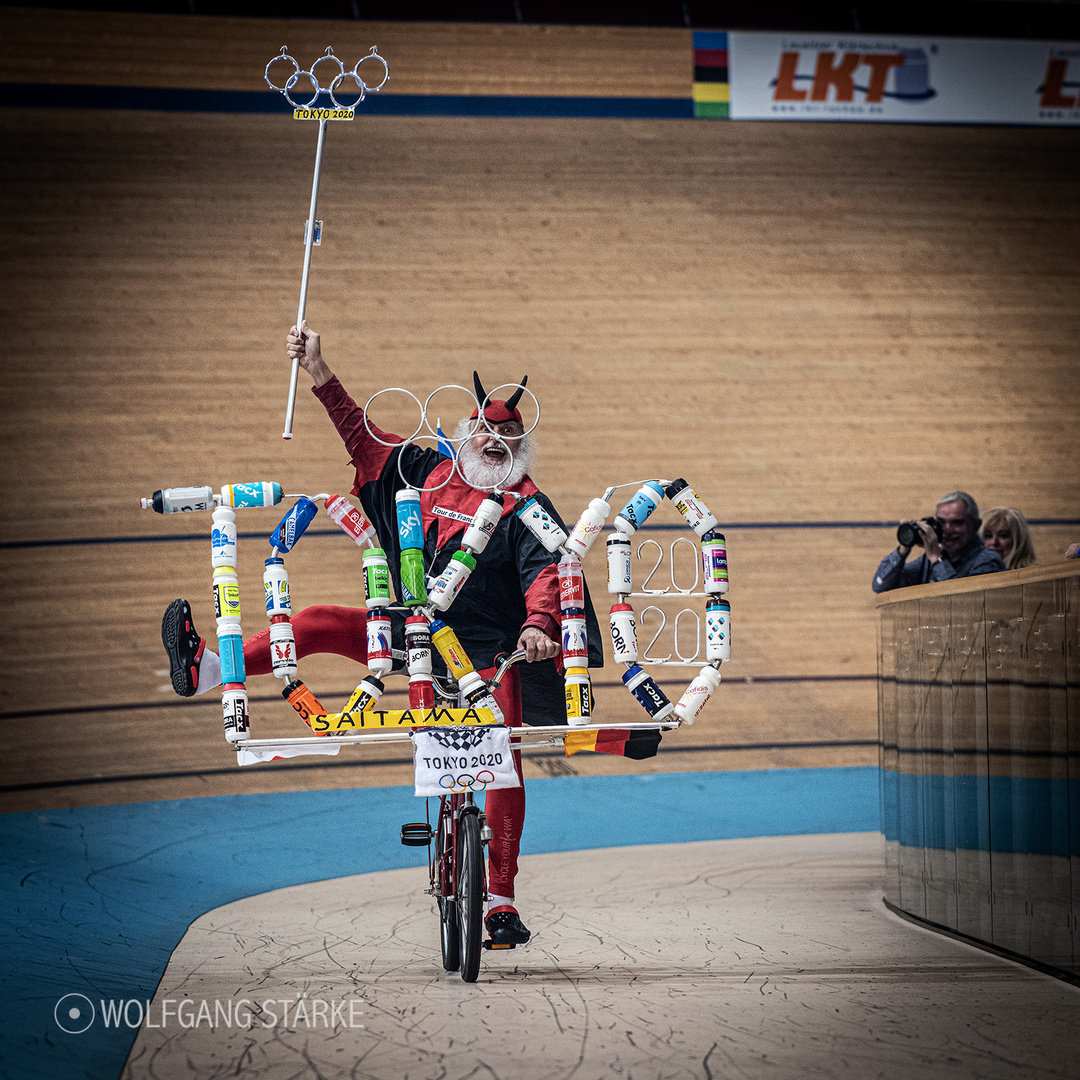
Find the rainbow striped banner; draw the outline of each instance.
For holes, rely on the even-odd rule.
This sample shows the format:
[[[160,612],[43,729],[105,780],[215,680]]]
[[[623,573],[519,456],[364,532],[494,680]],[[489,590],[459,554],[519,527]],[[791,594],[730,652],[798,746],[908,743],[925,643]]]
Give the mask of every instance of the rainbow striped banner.
[[[728,32],[694,31],[693,40],[694,79],[692,92],[694,117],[729,119],[730,96]]]

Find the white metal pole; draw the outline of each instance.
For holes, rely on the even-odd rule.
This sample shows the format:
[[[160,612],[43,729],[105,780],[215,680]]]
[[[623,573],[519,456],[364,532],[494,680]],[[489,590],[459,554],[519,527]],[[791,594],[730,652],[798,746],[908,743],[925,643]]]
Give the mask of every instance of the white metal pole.
[[[326,130],[327,119],[320,119],[313,179],[305,241],[305,251],[300,294],[296,324],[299,329],[305,316],[307,295],[312,249],[315,237],[317,204],[321,167],[321,162]],[[292,363],[286,413],[285,426],[282,437],[287,440],[293,438],[293,423],[298,382],[299,360],[294,358]]]

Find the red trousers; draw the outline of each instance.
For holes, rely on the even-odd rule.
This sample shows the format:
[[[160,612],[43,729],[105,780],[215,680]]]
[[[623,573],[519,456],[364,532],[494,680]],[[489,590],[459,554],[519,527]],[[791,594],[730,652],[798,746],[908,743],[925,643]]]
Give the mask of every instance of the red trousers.
[[[494,790],[486,794],[485,815],[494,835],[489,845],[489,892],[499,895],[513,897],[520,840],[525,814],[525,793],[522,776],[520,751],[514,751],[515,768],[522,783],[519,787]],[[366,667],[366,610],[332,606],[306,608],[291,618],[298,658],[317,653],[330,653],[345,656]],[[244,642],[245,669],[248,675],[270,674],[272,670],[268,627]],[[516,670],[512,668],[495,695],[510,727],[521,726],[520,687]],[[493,668],[479,671],[482,677],[489,677],[495,672]]]

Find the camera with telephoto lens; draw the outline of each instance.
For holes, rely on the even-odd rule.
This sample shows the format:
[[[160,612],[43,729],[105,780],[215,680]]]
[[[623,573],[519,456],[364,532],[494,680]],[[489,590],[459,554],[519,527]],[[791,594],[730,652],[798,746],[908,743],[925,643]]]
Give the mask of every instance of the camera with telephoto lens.
[[[900,545],[904,547],[923,546],[922,534],[915,525],[908,523],[902,523],[897,529],[897,538]],[[942,540],[943,530],[941,521],[935,517],[925,517],[919,520],[926,523],[936,535],[939,542]]]

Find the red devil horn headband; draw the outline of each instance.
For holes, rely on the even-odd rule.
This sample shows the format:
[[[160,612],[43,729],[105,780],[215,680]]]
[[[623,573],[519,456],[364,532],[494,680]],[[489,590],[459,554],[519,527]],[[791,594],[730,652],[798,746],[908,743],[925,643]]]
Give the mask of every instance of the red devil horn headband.
[[[518,387],[506,401],[491,400],[481,383],[478,373],[474,371],[474,383],[477,399],[483,409],[485,419],[490,423],[501,423],[513,420],[523,425],[522,417],[517,405],[526,387],[528,376],[523,377]],[[474,420],[479,414],[479,410],[473,412],[472,416]]]

